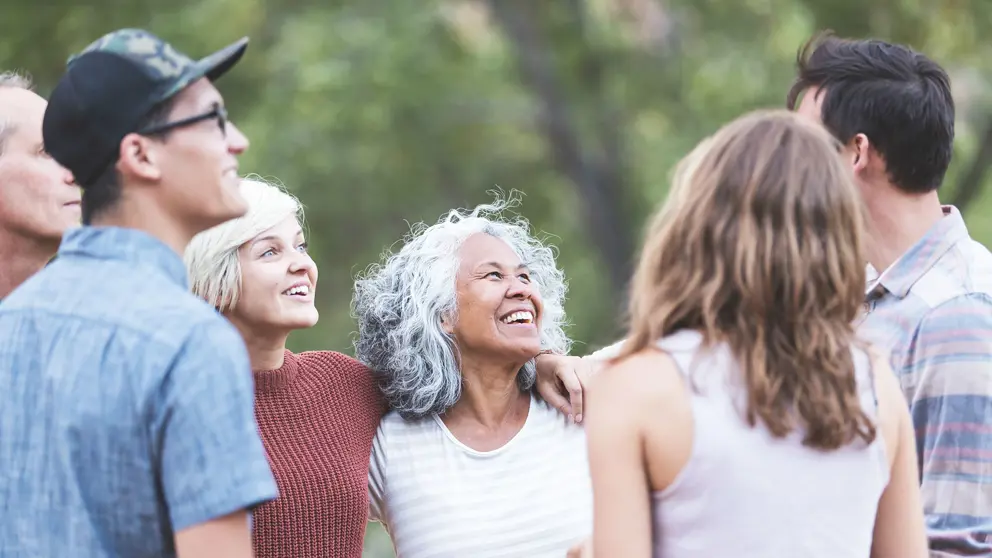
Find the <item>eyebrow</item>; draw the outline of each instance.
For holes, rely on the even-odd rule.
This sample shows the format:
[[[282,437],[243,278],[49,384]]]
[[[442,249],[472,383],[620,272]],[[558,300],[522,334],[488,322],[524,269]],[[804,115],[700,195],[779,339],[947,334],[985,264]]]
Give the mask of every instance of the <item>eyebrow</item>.
[[[279,239],[278,235],[266,235],[266,236],[258,238],[252,241],[252,246],[265,241],[273,240],[277,240]],[[303,231],[300,227],[294,235],[294,238],[303,235]]]
[[[490,261],[491,262],[486,262],[479,264],[478,268],[488,267],[486,266],[502,269],[505,267],[501,263]],[[518,271],[521,270],[529,270],[528,266],[522,263],[518,265],[514,268]]]
[[[256,245],[259,243],[270,240],[276,240],[278,237],[275,235],[268,235],[263,237],[257,238],[252,241],[252,246]]]

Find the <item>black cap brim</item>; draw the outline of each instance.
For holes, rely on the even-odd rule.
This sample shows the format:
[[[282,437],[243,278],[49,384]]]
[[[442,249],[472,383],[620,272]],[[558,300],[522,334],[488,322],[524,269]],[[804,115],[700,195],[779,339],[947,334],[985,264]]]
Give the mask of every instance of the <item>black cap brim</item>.
[[[232,68],[242,57],[248,46],[249,38],[244,37],[234,43],[214,53],[207,56],[195,63],[197,73],[203,72],[200,77],[206,77],[212,81],[216,80]]]
[[[182,77],[171,84],[166,90],[162,91],[156,100],[156,103],[163,102],[198,80],[205,77],[211,81],[214,81],[226,73],[241,59],[248,45],[249,37],[243,37],[242,39],[195,62],[183,73]]]

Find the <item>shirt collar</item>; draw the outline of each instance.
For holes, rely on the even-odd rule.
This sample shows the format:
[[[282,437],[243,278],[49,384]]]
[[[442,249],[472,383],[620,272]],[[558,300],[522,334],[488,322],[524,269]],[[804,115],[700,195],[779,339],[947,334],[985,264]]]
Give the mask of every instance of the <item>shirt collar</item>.
[[[101,260],[115,260],[152,268],[161,272],[172,281],[188,290],[188,276],[182,258],[166,244],[148,233],[132,228],[82,226],[68,231],[64,234],[57,257],[83,257]]]
[[[923,237],[887,269],[878,276],[876,281],[869,283],[866,295],[880,295],[886,291],[900,298],[904,298],[916,282],[927,272],[957,243],[970,237],[960,212],[954,206],[943,206],[944,217],[934,224]]]

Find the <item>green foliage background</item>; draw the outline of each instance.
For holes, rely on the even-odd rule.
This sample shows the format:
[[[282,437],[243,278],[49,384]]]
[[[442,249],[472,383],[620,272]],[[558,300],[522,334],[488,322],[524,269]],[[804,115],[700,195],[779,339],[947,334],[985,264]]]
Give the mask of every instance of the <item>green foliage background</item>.
[[[252,43],[241,65],[219,83],[233,117],[253,142],[241,169],[284,182],[306,204],[312,252],[320,267],[319,325],[290,339],[293,350],[330,349],[350,353],[353,324],[349,312],[352,278],[417,221],[434,221],[446,210],[490,201],[493,188],[525,193],[520,211],[539,230],[553,235],[571,286],[568,307],[578,354],[602,346],[620,333],[625,284],[646,216],[665,195],[670,167],[701,138],[744,110],[783,105],[798,47],[817,29],[831,28],[847,36],[874,36],[910,44],[941,62],[951,72],[958,111],[956,154],[942,195],[946,201],[961,200],[962,189],[978,193],[966,201],[965,216],[974,236],[987,244],[992,238],[992,222],[982,216],[991,204],[983,173],[992,154],[989,130],[992,43],[980,40],[992,30],[992,3],[983,1],[855,0],[344,0],[176,0],[168,4],[149,0],[90,0],[86,2],[7,0],[0,23],[0,69],[27,70],[47,95],[68,55],[114,27],[145,27],[196,58],[247,34]],[[393,556],[387,537],[374,525],[366,541],[368,557]]]

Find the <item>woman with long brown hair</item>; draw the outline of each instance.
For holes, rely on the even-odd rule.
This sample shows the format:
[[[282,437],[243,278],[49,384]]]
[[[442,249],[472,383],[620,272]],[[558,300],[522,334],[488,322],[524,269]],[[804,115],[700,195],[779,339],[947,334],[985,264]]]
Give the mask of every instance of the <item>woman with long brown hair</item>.
[[[785,111],[756,111],[733,121],[697,147],[678,167],[669,197],[650,225],[632,287],[629,334],[618,357],[592,381],[587,394],[586,424],[595,501],[593,546],[596,558],[691,557],[915,558],[927,556],[912,425],[896,378],[886,362],[856,336],[854,326],[861,313],[865,281],[863,215],[856,188],[838,153],[842,147],[825,131]]]

